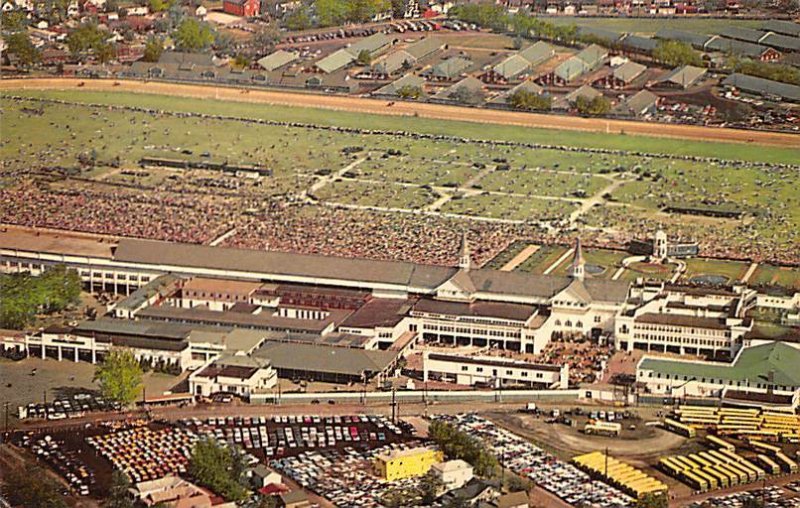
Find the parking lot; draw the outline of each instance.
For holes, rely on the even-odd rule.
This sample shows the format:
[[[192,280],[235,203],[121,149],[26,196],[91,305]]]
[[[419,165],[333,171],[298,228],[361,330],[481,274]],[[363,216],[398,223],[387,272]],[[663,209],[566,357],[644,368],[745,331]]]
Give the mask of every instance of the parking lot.
[[[437,415],[434,419],[447,422],[470,435],[482,440],[504,466],[521,476],[527,478],[574,507],[586,503],[602,507],[621,507],[634,506],[634,500],[620,491],[604,483],[593,480],[585,473],[568,463],[563,461],[521,437],[496,425],[483,417],[473,414],[462,414],[453,416]]]

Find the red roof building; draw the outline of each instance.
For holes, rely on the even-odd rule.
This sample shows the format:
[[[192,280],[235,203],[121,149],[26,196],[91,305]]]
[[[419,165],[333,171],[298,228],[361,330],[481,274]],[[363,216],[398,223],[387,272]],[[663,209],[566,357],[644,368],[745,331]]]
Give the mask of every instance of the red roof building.
[[[224,12],[229,14],[246,17],[254,17],[259,15],[260,9],[260,0],[224,0],[223,7]]]

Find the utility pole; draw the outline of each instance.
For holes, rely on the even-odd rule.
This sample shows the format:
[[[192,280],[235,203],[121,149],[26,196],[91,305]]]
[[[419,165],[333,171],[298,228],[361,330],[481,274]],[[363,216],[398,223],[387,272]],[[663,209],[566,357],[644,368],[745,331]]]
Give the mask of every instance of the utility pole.
[[[4,401],[4,432],[7,436],[8,435],[9,429],[9,412],[10,402],[6,401],[5,403]]]
[[[396,424],[397,416],[397,407],[398,405],[396,397],[396,388],[393,387],[392,390],[391,406],[392,412],[392,420],[393,424]]]

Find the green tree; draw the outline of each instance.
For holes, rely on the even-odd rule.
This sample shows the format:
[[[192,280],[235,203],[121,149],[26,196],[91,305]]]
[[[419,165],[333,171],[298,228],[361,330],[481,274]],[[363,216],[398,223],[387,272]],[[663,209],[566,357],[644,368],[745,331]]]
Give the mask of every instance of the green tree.
[[[0,13],[0,16],[2,31],[5,34],[26,30],[27,22],[25,14],[20,10],[12,10],[12,11]]]
[[[215,40],[214,32],[208,24],[197,20],[193,18],[185,18],[178,26],[174,34],[174,39],[178,48],[185,51],[196,52],[208,48]]]
[[[305,30],[311,28],[312,25],[311,18],[308,7],[302,6],[295,9],[291,12],[287,14],[283,21],[284,24],[288,30],[299,31]]]
[[[246,55],[242,54],[238,54],[234,59],[233,64],[234,67],[241,68],[245,68],[249,66],[250,64],[250,60]]]
[[[102,362],[97,366],[94,378],[99,384],[101,392],[105,398],[119,403],[126,406],[134,402],[139,395],[142,384],[142,370],[133,353],[127,350],[114,348],[110,350]]]
[[[431,470],[420,479],[419,486],[422,498],[422,502],[426,505],[432,504],[444,490],[444,484],[440,478]]]
[[[27,32],[21,31],[10,34],[6,39],[7,47],[7,52],[16,56],[20,66],[24,68],[28,68],[36,63],[40,60],[40,54],[37,48],[33,45]]]
[[[81,281],[77,273],[73,270],[68,270],[64,265],[58,265],[47,270],[42,274],[35,277],[27,273],[7,275],[0,275],[0,327],[16,329],[22,329],[31,324],[39,312],[50,313],[61,311],[78,303],[80,299]]]
[[[163,43],[161,39],[155,36],[150,36],[147,41],[145,45],[143,60],[147,62],[157,62],[160,58],[163,52]]]
[[[396,91],[398,98],[407,99],[417,99],[421,97],[423,93],[422,89],[417,86],[408,85],[404,85]]]
[[[278,27],[275,23],[271,22],[257,30],[253,37],[253,42],[258,48],[259,52],[266,54],[271,52],[280,39],[280,32]]]
[[[596,115],[603,115],[608,114],[611,110],[611,102],[603,96],[596,97],[590,100],[580,95],[576,100],[576,108],[581,114]]]
[[[371,53],[366,49],[360,51],[356,59],[356,63],[359,65],[366,66],[371,64],[372,58]]]
[[[381,498],[381,504],[388,508],[403,508],[413,506],[417,506],[420,493],[414,489],[399,487],[393,487],[384,492]]]
[[[14,506],[45,508],[67,508],[67,504],[60,495],[57,483],[43,470],[36,466],[29,466],[25,468],[11,469],[4,473],[2,491],[9,502]]]
[[[194,446],[189,465],[189,473],[198,483],[209,488],[229,501],[241,501],[247,497],[247,490],[241,485],[237,470],[236,461],[233,450],[211,438],[206,438],[198,441]]]
[[[100,50],[106,43],[108,33],[100,29],[96,23],[92,22],[88,22],[77,27],[70,32],[67,37],[67,44],[71,52],[78,57],[84,57],[93,52]]]
[[[276,500],[275,496],[264,495],[260,497],[258,503],[257,508],[277,508],[278,504]]]
[[[343,0],[318,0],[314,3],[317,25],[321,27],[333,26],[342,24],[346,19],[348,11],[347,1]]]
[[[456,495],[451,498],[445,503],[445,508],[469,508],[470,506],[469,502],[462,495]]]
[[[521,110],[536,111],[546,111],[551,109],[552,103],[551,97],[547,96],[543,96],[527,90],[518,90],[508,97],[507,102],[512,108]]]
[[[107,496],[103,504],[103,508],[134,508],[134,504],[130,497],[128,490],[131,486],[131,483],[126,475],[120,471],[116,470],[112,474],[112,482]]]
[[[473,89],[466,86],[461,86],[454,91],[450,96],[451,99],[464,104],[477,105],[483,102],[485,98],[485,95],[483,91],[479,89]]]
[[[637,503],[637,508],[667,508],[669,503],[668,502],[667,496],[650,493],[651,494],[645,494]]]
[[[681,41],[669,40],[660,40],[653,51],[653,55],[654,59],[667,66],[676,67],[686,65],[691,65],[698,66],[703,64],[700,55],[687,43]]]
[[[457,429],[453,425],[435,420],[429,427],[429,436],[439,447],[450,460],[460,459],[464,460],[472,465],[477,475],[482,476],[492,476],[497,466],[497,460],[485,447],[483,442]]]
[[[101,45],[96,49],[95,54],[96,59],[101,63],[106,63],[112,60],[116,56],[114,47],[110,44],[106,43]]]
[[[154,12],[160,12],[168,10],[172,4],[172,0],[148,0],[150,10]]]

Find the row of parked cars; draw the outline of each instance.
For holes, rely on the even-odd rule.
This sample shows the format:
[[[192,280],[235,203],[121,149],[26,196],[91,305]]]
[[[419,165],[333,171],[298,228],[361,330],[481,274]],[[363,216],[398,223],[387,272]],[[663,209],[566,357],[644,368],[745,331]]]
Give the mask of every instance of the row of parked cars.
[[[727,495],[708,498],[701,502],[694,503],[688,506],[692,508],[742,508],[750,506],[760,506],[764,508],[793,508],[800,507],[800,497],[788,496],[786,491],[780,487],[776,486],[770,486],[763,488],[750,490]]]
[[[358,444],[369,446],[378,446],[401,439],[405,435],[409,435],[411,430],[406,424],[396,425],[382,416],[355,415],[335,416],[287,415],[268,417],[210,417],[203,420],[195,418],[181,420],[182,424],[197,432],[213,435],[217,440],[240,446],[247,450],[262,449],[266,457],[281,457],[296,454],[304,450],[327,449]]]
[[[57,420],[80,417],[89,412],[107,411],[118,410],[120,406],[99,396],[89,393],[78,393],[70,397],[60,398],[48,403],[30,403],[19,408],[19,419],[24,419],[35,418],[53,420]]]
[[[438,415],[433,419],[447,422],[464,432],[481,440],[496,457],[507,467],[516,473],[530,480],[573,506],[593,506],[607,508],[619,508],[636,506],[636,501],[616,488],[602,482],[591,479],[588,474],[548,453],[520,436],[499,427],[485,418],[470,413],[457,415]]]
[[[71,490],[77,495],[86,496],[90,494],[90,490],[96,483],[94,472],[82,461],[74,450],[67,450],[50,435],[46,435],[38,440],[27,435],[22,438],[21,445],[30,449],[35,456],[46,463],[62,476],[67,482]]]

